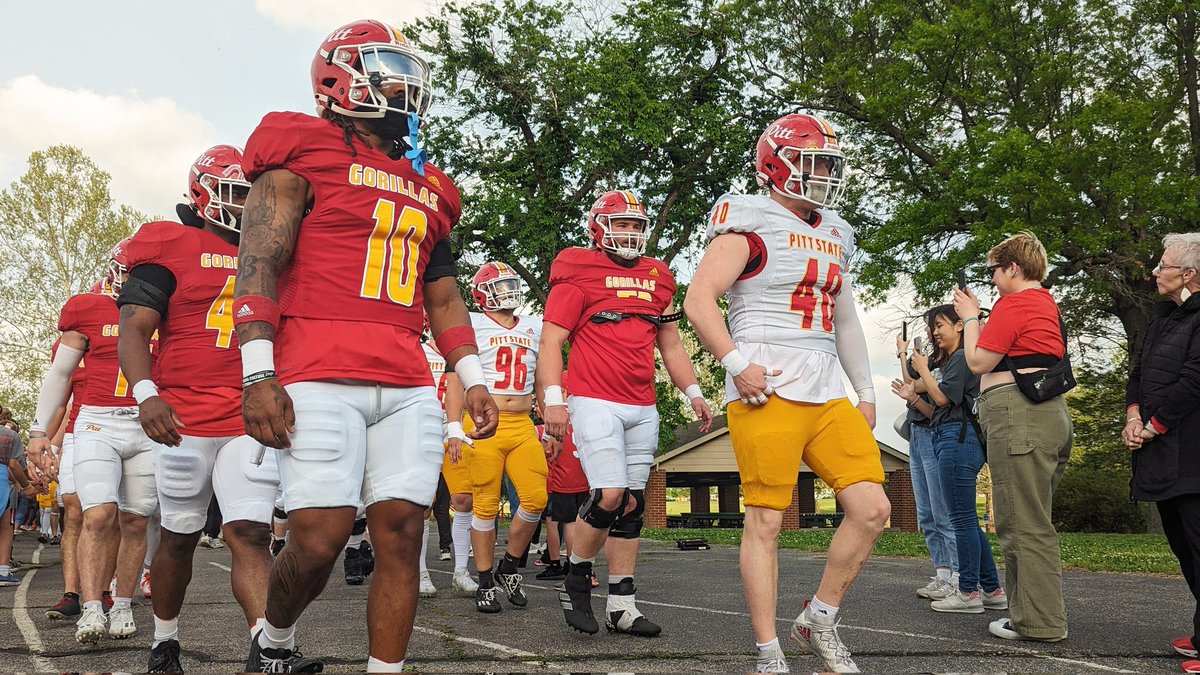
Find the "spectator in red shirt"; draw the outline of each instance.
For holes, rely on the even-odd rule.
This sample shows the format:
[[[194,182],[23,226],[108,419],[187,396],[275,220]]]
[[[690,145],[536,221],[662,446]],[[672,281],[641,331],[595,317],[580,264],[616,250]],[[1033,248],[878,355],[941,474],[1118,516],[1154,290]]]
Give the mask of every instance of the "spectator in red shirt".
[[[955,289],[955,310],[963,322],[964,355],[971,371],[981,375],[978,411],[993,482],[997,533],[1004,556],[1011,618],[993,621],[988,628],[993,635],[1004,639],[1054,642],[1067,638],[1067,619],[1063,596],[1060,547],[1051,518],[1053,497],[1071,453],[1072,423],[1063,395],[1036,404],[1020,392],[1005,356],[1020,374],[1042,371],[1058,364],[1065,357],[1066,347],[1057,304],[1042,284],[1049,264],[1044,247],[1034,235],[1023,231],[1001,242],[989,252],[987,270],[1000,295],[985,327],[980,321],[978,300],[969,289]]]

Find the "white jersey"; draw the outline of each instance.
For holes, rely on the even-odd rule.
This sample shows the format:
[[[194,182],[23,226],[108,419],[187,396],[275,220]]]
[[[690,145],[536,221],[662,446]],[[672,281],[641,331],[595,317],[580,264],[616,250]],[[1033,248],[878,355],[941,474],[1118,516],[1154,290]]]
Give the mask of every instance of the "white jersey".
[[[484,313],[471,312],[471,317],[484,374],[484,379],[491,394],[514,396],[529,395],[533,393],[537,354],[543,323],[541,316],[516,315],[517,323],[511,328],[506,328]]]
[[[445,406],[446,380],[446,361],[436,350],[430,342],[424,342],[422,345],[424,353],[429,365],[433,382],[437,392],[438,399],[444,410]]]
[[[780,395],[790,400],[819,403],[845,397],[837,354],[834,313],[840,294],[851,282],[844,274],[855,248],[853,228],[835,212],[818,209],[816,225],[804,221],[782,205],[765,196],[724,194],[709,213],[707,239],[726,233],[740,233],[746,236],[751,250],[747,269],[728,290],[730,332],[737,347],[751,362],[782,371],[781,376],[769,378],[769,382]],[[731,377],[727,377],[727,401],[739,399]]]

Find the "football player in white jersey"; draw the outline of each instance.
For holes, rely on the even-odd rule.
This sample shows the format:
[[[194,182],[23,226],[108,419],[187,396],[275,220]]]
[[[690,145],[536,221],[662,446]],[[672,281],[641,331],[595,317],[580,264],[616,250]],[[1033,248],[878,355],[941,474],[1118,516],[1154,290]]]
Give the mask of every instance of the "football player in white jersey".
[[[543,325],[541,317],[514,313],[524,303],[519,277],[511,267],[501,262],[488,262],[479,269],[472,282],[473,297],[482,312],[470,312],[487,386],[500,411],[499,425],[493,438],[475,441],[472,448],[459,447],[457,452],[466,454],[473,496],[471,539],[480,584],[475,594],[478,612],[495,613],[503,610],[497,596],[497,585],[515,607],[526,607],[528,599],[522,587],[517,563],[524,555],[547,503],[547,464],[545,452],[531,418],[538,347]],[[496,536],[495,527],[503,474],[511,479],[521,503],[512,515],[506,551],[492,572]],[[447,397],[447,419],[470,424],[470,417],[461,417],[462,405]],[[451,460],[457,462],[455,447],[450,449]],[[452,494],[458,490],[457,485],[450,485]]]
[[[788,672],[776,633],[777,562],[776,547],[784,510],[789,506],[802,461],[833,488],[846,515],[831,543],[822,583],[793,624],[792,637],[807,643],[832,672],[859,672],[837,632],[837,610],[866,561],[890,514],[879,450],[871,432],[875,423],[875,399],[864,336],[846,270],[855,246],[852,227],[832,209],[844,193],[846,161],[832,127],[822,118],[794,113],[771,123],[758,140],[756,166],[759,183],[770,188],[768,196],[724,194],[715,204],[707,222],[709,245],[686,296],[685,310],[702,343],[725,366],[728,423],[741,478],[747,514],[741,553],[741,571],[759,653],[758,672]],[[843,391],[839,362],[857,393],[857,411]],[[717,300],[727,293],[729,303],[728,330]]]

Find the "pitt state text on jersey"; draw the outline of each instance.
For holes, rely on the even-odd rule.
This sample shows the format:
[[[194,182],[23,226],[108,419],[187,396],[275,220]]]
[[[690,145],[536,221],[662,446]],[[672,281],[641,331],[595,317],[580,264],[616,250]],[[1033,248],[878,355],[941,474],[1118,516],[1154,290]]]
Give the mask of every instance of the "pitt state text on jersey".
[[[739,343],[757,343],[804,348],[836,354],[834,315],[837,297],[844,283],[843,277],[855,248],[853,228],[834,211],[814,210],[815,223],[806,222],[785,207],[766,196],[726,194],[720,198],[709,214],[707,236],[710,241],[720,234],[735,233],[743,235],[750,247],[750,257],[746,268],[730,288],[728,317],[732,338]]]
[[[552,265],[550,275],[550,292],[544,319],[570,331],[572,348],[569,364],[571,376],[570,394],[635,405],[653,405],[656,399],[654,390],[656,325],[633,316],[620,321],[595,323],[591,319],[600,311],[611,311],[629,315],[662,316],[671,307],[676,289],[676,281],[665,262],[641,256],[631,268],[622,266],[597,249],[569,248],[559,254]]]
[[[517,322],[512,328],[506,328],[484,313],[472,312],[471,318],[476,337],[477,345],[484,372],[484,378],[490,393],[497,395],[521,396],[532,395],[539,342],[541,337],[543,322],[541,317],[524,315],[513,315]]]
[[[61,310],[58,328],[61,332],[73,331],[83,334],[88,340],[86,359],[89,366],[88,371],[74,404],[104,407],[131,407],[137,405],[132,396],[132,389],[120,369],[117,352],[119,336],[119,312],[115,299],[105,294],[93,293],[84,293],[71,297]],[[155,358],[155,344],[151,343],[151,359]]]
[[[278,284],[281,323],[276,338],[277,369],[283,382],[346,378],[403,386],[428,385],[430,377],[419,340],[423,324],[423,278],[433,246],[448,237],[461,212],[460,195],[454,183],[438,168],[427,163],[421,176],[407,159],[393,159],[353,138],[353,149],[345,143],[343,128],[332,122],[300,113],[271,113],[265,116],[246,144],[242,166],[251,182],[268,170],[285,169],[307,181],[315,197],[300,225],[291,261],[283,271]]]
[[[162,397],[176,409],[185,424],[187,435],[216,437],[244,433],[240,410],[241,362],[233,322],[232,305],[237,266],[237,246],[227,242],[211,232],[170,222],[161,221],[144,224],[137,232],[127,247],[129,270],[151,263],[168,269],[175,278],[176,287],[169,299],[167,313],[161,319],[159,333],[162,349],[153,375]]]

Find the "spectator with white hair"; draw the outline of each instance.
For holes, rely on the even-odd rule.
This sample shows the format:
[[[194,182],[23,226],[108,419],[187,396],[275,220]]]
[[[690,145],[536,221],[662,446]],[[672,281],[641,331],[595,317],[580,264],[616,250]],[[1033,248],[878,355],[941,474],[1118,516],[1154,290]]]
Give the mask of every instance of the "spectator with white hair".
[[[1170,234],[1163,240],[1164,251],[1153,273],[1158,293],[1167,299],[1157,304],[1127,385],[1126,408],[1127,422],[1121,438],[1132,453],[1131,499],[1156,503],[1169,544],[1193,595],[1200,603],[1200,446],[1195,440],[1200,437],[1200,341],[1195,340],[1200,326],[1200,233]],[[1183,656],[1197,657],[1200,646],[1200,604],[1193,616],[1193,635],[1176,639],[1172,647]],[[1184,672],[1200,672],[1200,661],[1189,661],[1183,665]]]

